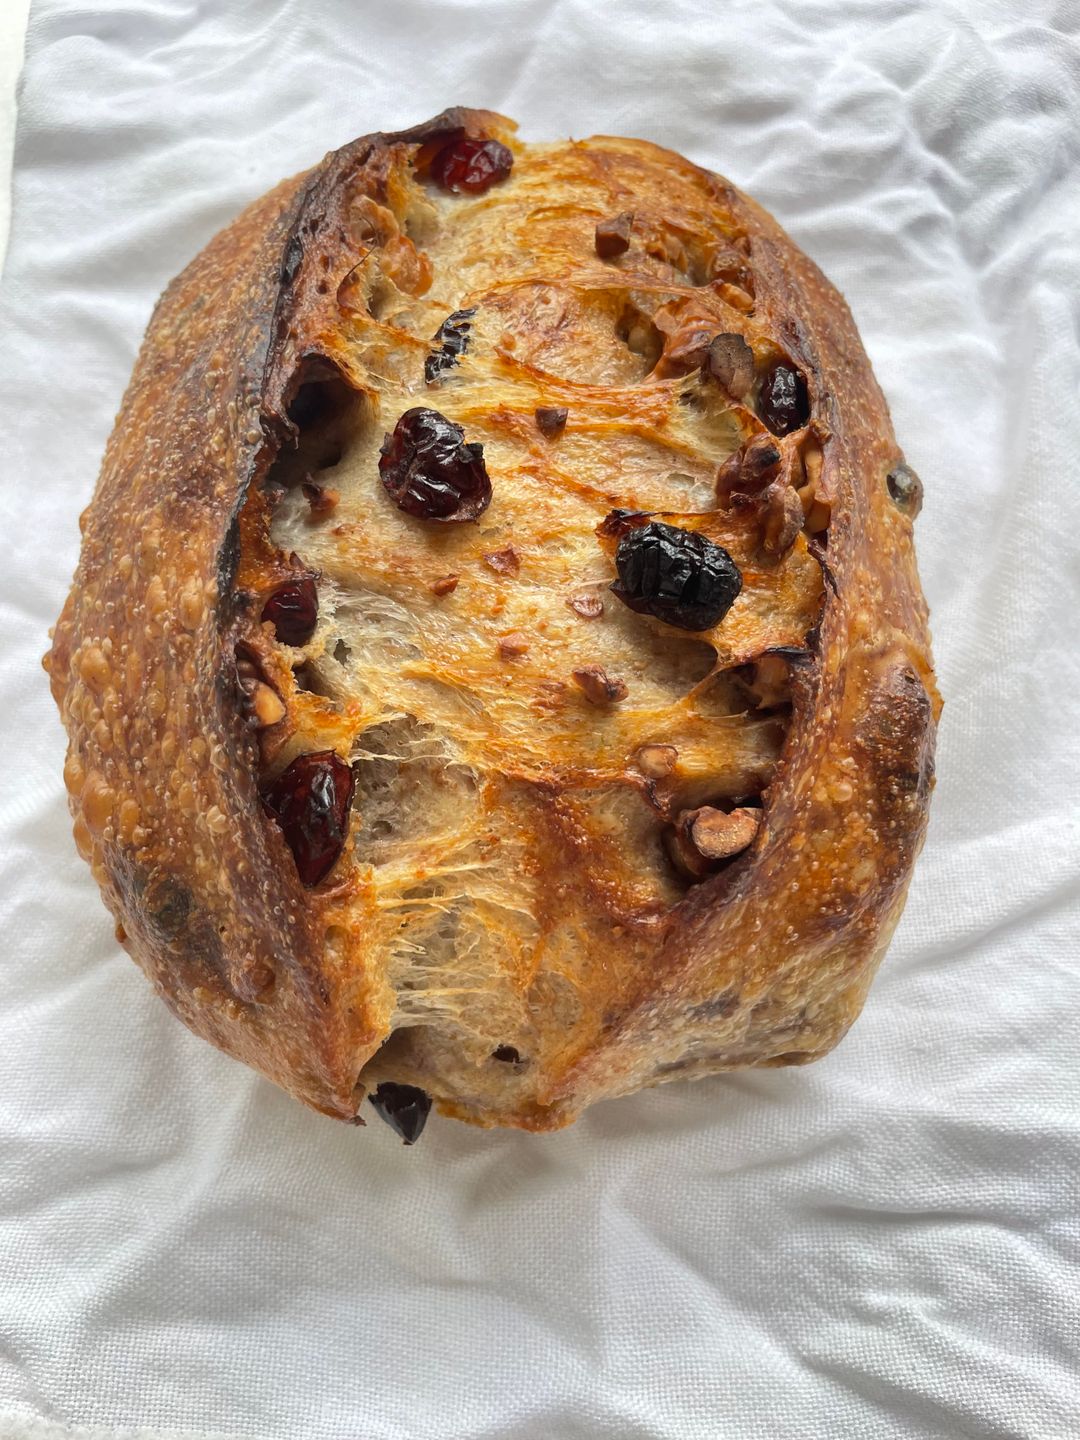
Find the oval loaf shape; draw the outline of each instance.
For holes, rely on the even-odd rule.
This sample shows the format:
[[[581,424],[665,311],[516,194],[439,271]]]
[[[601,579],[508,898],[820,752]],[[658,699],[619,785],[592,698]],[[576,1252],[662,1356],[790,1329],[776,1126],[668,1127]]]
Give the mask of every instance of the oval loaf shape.
[[[496,113],[454,109],[411,131],[360,138],[252,204],[169,286],[152,319],[83,524],[83,554],[46,663],[71,743],[65,773],[78,841],[131,954],[184,1023],[322,1112],[359,1123],[364,1099],[411,1144],[431,1107],[474,1123],[546,1130],[570,1123],[589,1103],[671,1079],[817,1059],[855,1019],[898,916],[927,821],[938,701],[912,541],[913,506],[895,499],[907,468],[845,302],[764,210],[724,180],[648,142],[611,138],[530,146]]]

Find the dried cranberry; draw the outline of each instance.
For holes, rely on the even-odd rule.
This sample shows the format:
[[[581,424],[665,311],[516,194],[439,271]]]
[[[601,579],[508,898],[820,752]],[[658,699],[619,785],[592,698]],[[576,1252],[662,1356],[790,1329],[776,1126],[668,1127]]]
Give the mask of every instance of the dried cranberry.
[[[785,435],[805,425],[809,417],[809,402],[806,381],[801,372],[783,363],[778,363],[767,373],[761,387],[759,403],[759,412],[763,421],[775,435]]]
[[[468,348],[471,317],[476,314],[476,306],[452,313],[441,325],[433,338],[439,348],[428,355],[425,361],[425,380],[430,385],[446,371],[454,367]]]
[[[619,578],[610,588],[631,610],[651,615],[683,630],[704,631],[717,625],[730,608],[742,588],[741,574],[728,552],[700,533],[687,531],[656,520],[623,534],[614,556]]]
[[[300,880],[308,887],[318,884],[327,874],[340,856],[346,838],[355,778],[352,769],[332,751],[301,754],[263,791],[265,807],[277,822],[293,854]]]
[[[392,1082],[382,1082],[369,1098],[378,1115],[401,1137],[405,1145],[412,1145],[420,1136],[426,1124],[432,1103],[431,1097],[420,1087]]]
[[[504,1044],[500,1044],[492,1053],[491,1058],[498,1061],[511,1064],[518,1064],[522,1063],[522,1057],[516,1048],[510,1045]]]
[[[475,520],[490,504],[492,489],[483,458],[483,446],[478,443],[465,443],[463,429],[435,410],[419,407],[408,410],[401,416],[392,434],[385,436],[378,468],[387,492],[402,511],[418,518],[449,522]]]
[[[506,146],[495,140],[460,138],[443,147],[432,160],[430,173],[433,181],[443,189],[453,193],[481,194],[510,174],[514,156]]]
[[[318,615],[318,598],[314,577],[305,576],[284,583],[275,588],[264,605],[260,619],[274,623],[276,637],[281,643],[297,647],[305,645],[314,633]]]

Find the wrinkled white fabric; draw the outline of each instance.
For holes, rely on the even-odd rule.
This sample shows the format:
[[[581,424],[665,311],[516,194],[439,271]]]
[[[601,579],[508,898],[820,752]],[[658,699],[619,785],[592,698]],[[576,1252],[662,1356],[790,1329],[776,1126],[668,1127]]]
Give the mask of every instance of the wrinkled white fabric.
[[[3,463],[0,630],[0,1437],[264,1437],[268,1440],[803,1440],[807,1437],[1073,1437],[1080,1433],[1080,943],[1080,599],[1078,7],[1074,0],[631,0],[38,0],[32,14],[19,112],[13,226],[0,314]],[[436,1118],[412,1151],[378,1123],[361,1132],[317,1117],[185,1032],[122,953],[72,841],[60,777],[64,740],[38,663],[77,556],[77,523],[155,295],[242,203],[356,134],[415,122],[457,101],[515,115],[526,138],[629,132],[667,144],[727,174],[768,206],[847,294],[927,499],[916,533],[946,703],[931,831],[900,930],[861,1021],[838,1051],[817,1066],[678,1085],[597,1108],[563,1135],[485,1133]]]

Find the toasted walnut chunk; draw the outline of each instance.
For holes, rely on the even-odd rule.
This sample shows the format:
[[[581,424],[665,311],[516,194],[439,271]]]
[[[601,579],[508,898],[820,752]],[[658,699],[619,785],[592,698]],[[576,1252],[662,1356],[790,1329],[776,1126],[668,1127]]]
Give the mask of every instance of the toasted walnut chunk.
[[[653,743],[640,746],[635,753],[634,760],[641,773],[652,779],[665,778],[673,772],[678,761],[678,750],[674,745]]]
[[[731,858],[745,850],[755,838],[761,822],[761,811],[755,807],[739,806],[729,811],[713,806],[704,806],[682,811],[665,836],[669,856],[676,867],[687,879],[702,880],[715,869],[720,862]]]
[[[624,681],[616,677],[611,677],[601,665],[593,664],[576,669],[572,672],[574,680],[590,703],[599,706],[616,703],[626,698],[628,689]]]
[[[603,259],[611,259],[625,253],[629,248],[633,216],[632,212],[624,212],[614,217],[604,220],[597,224],[595,231],[595,247],[597,255]]]

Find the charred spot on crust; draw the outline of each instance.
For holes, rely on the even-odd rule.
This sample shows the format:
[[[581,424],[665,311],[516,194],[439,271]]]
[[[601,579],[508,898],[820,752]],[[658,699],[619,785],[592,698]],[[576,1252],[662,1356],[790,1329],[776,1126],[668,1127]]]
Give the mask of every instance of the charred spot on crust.
[[[240,539],[239,516],[235,512],[226,531],[217,555],[217,584],[218,594],[223,602],[232,595],[240,559]],[[219,608],[219,615],[225,620],[230,607],[223,603]]]
[[[164,877],[147,886],[141,895],[146,912],[146,924],[157,939],[167,943],[173,941],[185,928],[194,909],[194,900],[189,889],[174,877]]]
[[[299,235],[293,234],[288,241],[283,258],[280,273],[280,280],[283,285],[290,285],[298,272],[303,259],[304,249],[303,243]]]
[[[725,1018],[731,1015],[738,1009],[740,1002],[740,995],[737,988],[729,987],[711,999],[694,1005],[689,1012],[694,1018],[706,1020]]]

